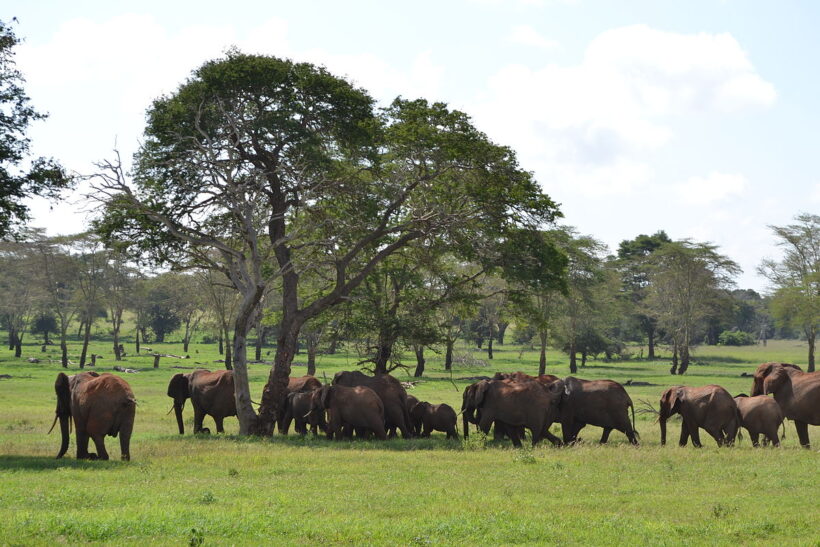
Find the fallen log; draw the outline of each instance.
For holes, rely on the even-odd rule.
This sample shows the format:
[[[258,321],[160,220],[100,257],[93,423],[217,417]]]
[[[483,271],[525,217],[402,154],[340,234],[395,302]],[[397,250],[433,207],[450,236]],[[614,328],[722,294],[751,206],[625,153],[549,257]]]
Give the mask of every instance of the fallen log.
[[[138,370],[117,366],[113,366],[113,370],[120,372],[127,373],[131,373],[131,374],[140,372]]]

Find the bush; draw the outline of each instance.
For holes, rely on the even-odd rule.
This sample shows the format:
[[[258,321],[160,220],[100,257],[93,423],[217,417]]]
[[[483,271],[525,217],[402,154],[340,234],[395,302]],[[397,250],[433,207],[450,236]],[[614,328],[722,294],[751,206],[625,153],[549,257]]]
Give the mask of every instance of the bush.
[[[730,346],[736,346],[753,345],[756,341],[753,335],[740,331],[724,331],[719,335],[718,342],[719,345]]]

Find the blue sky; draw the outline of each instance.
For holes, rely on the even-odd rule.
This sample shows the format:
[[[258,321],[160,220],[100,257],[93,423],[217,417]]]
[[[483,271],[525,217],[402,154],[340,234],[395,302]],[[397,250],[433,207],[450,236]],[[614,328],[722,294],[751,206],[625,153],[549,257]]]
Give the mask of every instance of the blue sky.
[[[368,1],[302,2],[20,2],[5,2],[0,19],[19,18],[15,31],[26,43],[18,51],[18,65],[28,79],[27,89],[35,105],[52,115],[30,131],[36,153],[53,155],[78,172],[89,173],[92,162],[109,156],[115,144],[127,158],[137,148],[146,109],[154,97],[173,91],[197,65],[236,44],[240,49],[318,63],[357,82],[385,104],[397,95],[441,100],[467,112],[493,140],[517,149],[522,166],[533,171],[546,192],[561,203],[566,222],[616,248],[618,241],[665,228],[671,237],[712,241],[745,269],[737,284],[762,290],[766,284],[754,272],[761,259],[779,254],[767,225],[788,223],[797,213],[820,211],[820,176],[817,168],[820,79],[816,66],[820,2],[707,0],[696,1],[474,0],[405,3]],[[35,202],[36,222],[55,234],[81,230],[88,216],[79,194],[53,209]]]

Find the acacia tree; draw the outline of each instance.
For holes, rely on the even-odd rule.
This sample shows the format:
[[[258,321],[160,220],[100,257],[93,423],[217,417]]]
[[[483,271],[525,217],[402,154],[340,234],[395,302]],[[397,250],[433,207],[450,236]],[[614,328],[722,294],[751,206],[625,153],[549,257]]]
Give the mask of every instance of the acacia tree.
[[[666,243],[672,242],[665,231],[661,230],[650,236],[642,233],[632,240],[623,240],[619,245],[615,267],[621,275],[623,294],[631,306],[631,313],[646,336],[648,347],[647,359],[655,360],[655,345],[657,325],[656,319],[646,311],[646,300],[649,283],[651,264],[649,258],[652,253]]]
[[[43,308],[43,296],[41,288],[31,281],[31,272],[36,270],[37,266],[36,258],[30,244],[23,242],[5,242],[0,245],[0,314],[8,331],[9,349],[14,350],[15,357],[22,357],[22,342],[27,329],[34,321],[35,315]],[[42,233],[38,231],[29,233]]]
[[[64,368],[68,367],[67,331],[77,311],[74,298],[77,284],[78,270],[78,265],[69,252],[69,247],[65,238],[47,238],[43,237],[32,242],[39,267],[35,278],[41,285],[48,307],[57,316],[61,351],[61,363]]]
[[[108,310],[112,327],[113,343],[113,349],[116,361],[122,360],[122,354],[120,340],[124,312],[133,302],[138,273],[135,269],[128,265],[124,257],[116,251],[107,254],[107,259],[103,271],[103,294]]]
[[[682,240],[664,244],[651,254],[650,286],[647,302],[651,314],[672,338],[674,357],[670,374],[684,374],[688,368],[690,357],[690,348],[697,329],[705,318],[715,311],[711,303],[721,295],[722,291],[733,284],[732,278],[740,272],[739,265],[719,253],[715,245]]]
[[[472,126],[468,117],[441,104],[398,99],[377,113],[369,94],[313,65],[231,52],[224,58],[203,64],[177,92],[155,101],[149,112],[144,149],[139,154],[133,186],[114,162],[97,186],[109,203],[109,216],[99,227],[112,238],[142,237],[138,247],[160,259],[184,257],[225,273],[242,297],[234,325],[235,384],[240,433],[270,434],[284,397],[301,327],[307,321],[346,299],[385,258],[413,242],[448,235],[453,246],[468,255],[476,252],[469,242],[501,237],[512,227],[537,226],[554,218],[558,210],[527,172],[521,171],[511,150],[494,144]],[[275,359],[262,396],[258,417],[251,407],[246,368],[246,338],[256,308],[269,281],[280,277],[282,308]],[[301,276],[319,267],[334,273],[314,297],[300,297]]]
[[[778,245],[784,248],[784,256],[780,262],[769,259],[763,261],[757,270],[771,282],[774,292],[771,303],[772,313],[781,325],[802,329],[808,343],[808,371],[815,372],[815,352],[817,332],[820,327],[820,216],[806,213],[795,217],[796,223],[785,226],[769,226],[778,238]]]

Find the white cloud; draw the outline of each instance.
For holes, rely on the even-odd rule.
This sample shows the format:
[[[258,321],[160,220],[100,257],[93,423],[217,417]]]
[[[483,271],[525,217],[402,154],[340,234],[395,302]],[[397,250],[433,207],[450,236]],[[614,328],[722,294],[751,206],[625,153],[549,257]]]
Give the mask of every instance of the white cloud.
[[[820,183],[815,183],[810,195],[810,200],[815,203],[820,203]]]
[[[591,41],[580,64],[572,66],[551,64],[535,69],[520,65],[508,65],[491,77],[487,91],[470,109],[482,129],[518,151],[525,165],[541,165],[549,167],[538,171],[549,192],[559,187],[586,194],[598,193],[607,180],[613,181],[608,187],[612,192],[629,193],[641,185],[652,170],[648,163],[649,153],[668,144],[675,137],[674,123],[676,119],[697,112],[717,114],[771,105],[776,97],[773,85],[761,78],[736,40],[729,34],[683,34],[654,30],[642,24],[605,31]],[[544,177],[543,173],[562,173],[561,179]]]
[[[513,28],[508,38],[508,40],[514,43],[531,46],[542,49],[553,49],[559,46],[558,42],[546,38],[542,36],[532,27],[528,25],[518,25]]]
[[[712,204],[743,193],[747,185],[747,180],[743,175],[713,172],[704,177],[692,177],[675,187],[680,199],[689,204],[700,205]]]

